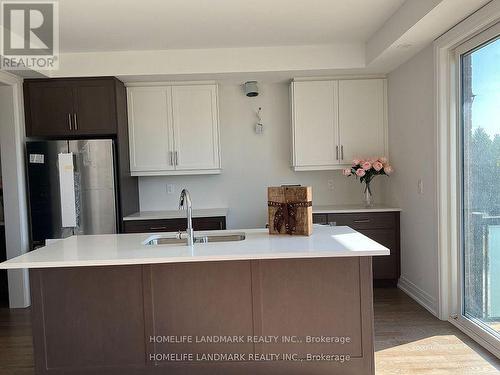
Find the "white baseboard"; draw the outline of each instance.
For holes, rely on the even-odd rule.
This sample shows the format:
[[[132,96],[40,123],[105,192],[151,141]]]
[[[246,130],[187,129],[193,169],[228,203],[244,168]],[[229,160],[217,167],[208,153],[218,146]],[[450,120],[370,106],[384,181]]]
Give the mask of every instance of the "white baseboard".
[[[437,300],[432,296],[407,279],[401,276],[398,282],[398,288],[400,289],[422,306],[432,314],[438,318]]]

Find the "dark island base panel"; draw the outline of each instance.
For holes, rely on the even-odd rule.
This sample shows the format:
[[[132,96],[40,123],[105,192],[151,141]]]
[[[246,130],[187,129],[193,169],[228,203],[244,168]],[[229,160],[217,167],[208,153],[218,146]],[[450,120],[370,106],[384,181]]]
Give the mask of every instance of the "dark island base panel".
[[[372,278],[370,257],[338,258],[235,261],[123,266],[34,269],[30,271],[32,293],[33,329],[36,374],[93,375],[196,374],[302,374],[374,375]],[[183,355],[192,355],[194,359],[215,353],[244,355],[245,361],[224,361],[206,362],[158,360],[169,354],[179,359]],[[199,342],[201,337],[228,336],[244,336],[241,343],[165,342],[165,336],[175,336],[178,342],[183,335]],[[286,358],[302,358],[308,354],[349,355],[350,359],[340,363],[338,358],[318,362],[282,360]],[[306,336],[351,338],[344,344],[332,342],[306,343]],[[248,361],[250,355],[258,355],[260,359],[272,359],[271,355],[281,355],[278,361]],[[262,339],[269,336],[279,336],[275,341]],[[249,341],[248,336],[258,337]]]

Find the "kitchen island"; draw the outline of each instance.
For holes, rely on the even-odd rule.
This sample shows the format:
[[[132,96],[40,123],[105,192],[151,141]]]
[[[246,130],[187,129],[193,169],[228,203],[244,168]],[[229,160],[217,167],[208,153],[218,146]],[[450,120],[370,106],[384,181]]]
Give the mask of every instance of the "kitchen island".
[[[175,234],[161,234],[174,244],[157,245],[158,235],[142,234],[79,236],[70,237],[1,264],[0,268],[30,268],[36,374],[347,374],[374,374],[373,321],[371,267],[371,256],[389,255],[389,250],[348,227],[315,226],[313,236],[269,236],[266,230],[211,231],[210,235],[246,238],[239,241],[198,243],[191,247],[175,244]]]

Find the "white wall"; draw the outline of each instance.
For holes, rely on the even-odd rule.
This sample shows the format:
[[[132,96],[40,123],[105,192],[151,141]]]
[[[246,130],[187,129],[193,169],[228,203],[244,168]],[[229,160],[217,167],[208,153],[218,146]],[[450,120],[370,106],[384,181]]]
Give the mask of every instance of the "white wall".
[[[362,186],[354,179],[341,176],[340,171],[294,172],[290,169],[291,125],[290,118],[289,85],[285,83],[259,84],[261,94],[255,98],[247,98],[242,92],[241,86],[236,84],[224,84],[219,87],[219,98],[221,133],[222,163],[223,171],[221,175],[207,176],[159,177],[142,177],[139,181],[141,210],[177,209],[180,190],[185,187],[190,190],[195,208],[218,207],[229,207],[228,228],[243,228],[264,227],[267,221],[267,186],[295,183],[313,186],[313,201],[315,205],[323,204],[360,203],[362,198]],[[261,106],[265,133],[258,136],[254,131],[254,125],[257,119],[254,112]],[[377,181],[374,187],[375,199],[380,198],[383,194]],[[174,194],[166,194],[166,184],[175,184]],[[328,188],[328,180],[333,180],[333,191]]]
[[[24,123],[22,105],[21,81],[13,76],[5,73],[0,72],[0,81],[9,85],[0,87],[0,139],[4,200],[4,206],[7,258],[12,258],[27,252],[29,247],[24,165]],[[10,308],[28,307],[30,303],[28,271],[24,270],[9,270],[8,275]]]
[[[438,290],[437,220],[435,166],[437,156],[434,126],[434,69],[433,50],[431,45],[400,67],[388,75],[389,133],[389,142],[390,156],[396,172],[387,184],[387,202],[402,208],[401,219],[401,252],[402,272],[400,287],[408,292],[432,312],[437,313]],[[418,192],[418,179],[423,181],[423,195]]]
[[[59,57],[60,61],[59,69],[44,72],[50,77],[91,76],[122,76],[167,75],[185,75],[231,73],[264,72],[287,72],[316,71],[338,69],[358,69],[365,68],[365,52],[363,43],[337,43],[313,45],[233,48],[191,49],[150,50],[62,53]]]

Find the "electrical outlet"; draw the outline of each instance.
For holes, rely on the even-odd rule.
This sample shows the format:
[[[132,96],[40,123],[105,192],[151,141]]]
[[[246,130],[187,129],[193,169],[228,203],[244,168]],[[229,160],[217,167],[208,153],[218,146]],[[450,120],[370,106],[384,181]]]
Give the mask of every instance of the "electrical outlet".
[[[166,190],[167,194],[173,194],[175,189],[175,188],[174,184],[167,184],[166,186]]]
[[[334,190],[334,180],[328,180],[327,185],[328,183],[328,189],[330,190]]]
[[[417,185],[417,189],[419,194],[422,195],[424,194],[424,187],[423,180],[421,179],[419,179]]]

